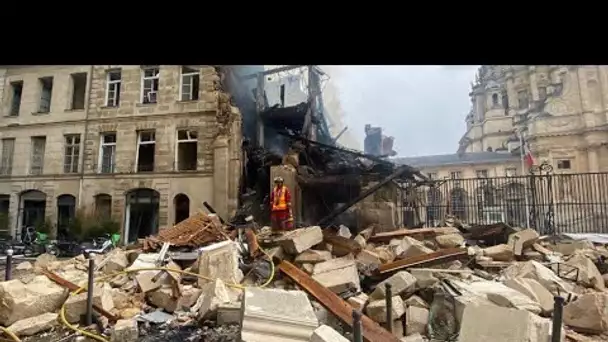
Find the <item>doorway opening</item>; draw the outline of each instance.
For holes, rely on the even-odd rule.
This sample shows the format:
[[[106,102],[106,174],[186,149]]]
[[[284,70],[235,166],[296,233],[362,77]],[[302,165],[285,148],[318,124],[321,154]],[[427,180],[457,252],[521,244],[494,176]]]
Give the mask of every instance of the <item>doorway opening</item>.
[[[187,195],[179,193],[181,194],[176,195],[174,199],[175,216],[175,220],[174,224],[177,224],[186,219],[190,216],[190,201]]]
[[[39,225],[44,223],[45,219],[46,198],[46,194],[37,190],[30,190],[23,192],[20,196],[20,203],[22,210],[20,230],[18,229],[19,236],[16,239],[20,239],[25,236],[26,231],[28,227],[34,228]]]
[[[156,191],[152,189],[137,189],[127,192],[125,223],[125,244],[129,244],[136,241],[139,238],[143,238],[157,233],[159,225],[158,219],[159,213],[159,202],[160,194]]]
[[[68,194],[64,194],[57,197],[57,230],[58,236],[65,237],[69,236],[77,232],[70,232],[69,229],[70,223],[74,220],[76,213],[76,198],[72,195]]]

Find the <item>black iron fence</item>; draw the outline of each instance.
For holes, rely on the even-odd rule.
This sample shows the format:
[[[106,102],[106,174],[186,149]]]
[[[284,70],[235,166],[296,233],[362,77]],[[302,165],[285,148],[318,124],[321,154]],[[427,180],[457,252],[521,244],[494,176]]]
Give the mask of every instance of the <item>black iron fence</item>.
[[[536,229],[540,234],[565,233],[608,233],[608,173],[555,174],[549,164],[534,167],[529,175],[522,176],[464,179],[447,179],[437,180],[433,186],[424,186],[416,189],[404,190],[401,195],[403,206],[403,225],[410,227],[419,226],[423,223],[427,226],[439,226],[447,216],[454,216],[469,224],[485,224],[504,222],[517,227],[528,227]]]

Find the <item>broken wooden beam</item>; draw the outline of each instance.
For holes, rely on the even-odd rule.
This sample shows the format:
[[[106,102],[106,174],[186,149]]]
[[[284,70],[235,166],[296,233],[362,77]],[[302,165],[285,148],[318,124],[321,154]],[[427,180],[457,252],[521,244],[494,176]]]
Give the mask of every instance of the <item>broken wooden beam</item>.
[[[405,268],[417,266],[433,264],[455,260],[468,254],[466,249],[458,248],[449,248],[445,249],[442,249],[435,252],[422,255],[418,255],[393,262],[384,264],[378,267],[378,272],[381,274],[397,271]]]
[[[46,269],[42,269],[42,273],[48,278],[52,281],[61,286],[73,292],[77,291],[80,287],[73,283]],[[116,322],[119,318],[94,303],[93,304],[93,308],[102,315],[111,321]],[[85,291],[81,291],[84,293]]]
[[[313,297],[328,310],[346,324],[352,328],[352,315],[353,307],[347,303],[338,296],[317,282],[303,271],[287,261],[282,261],[279,265],[279,269],[296,283],[306,292]],[[385,342],[399,342],[399,339],[365,315],[361,316],[362,334],[365,341],[372,342],[382,341]]]
[[[362,247],[358,243],[351,239],[346,238],[342,236],[329,234],[325,233],[323,241],[326,243],[328,243],[335,247],[348,251],[348,253],[352,253],[355,255],[362,251]]]
[[[442,235],[456,233],[461,233],[457,228],[447,227],[440,227],[438,228],[431,228],[405,229],[401,229],[389,232],[378,233],[370,237],[369,242],[377,242],[386,243],[393,239],[398,239],[407,236],[422,240],[428,237],[434,237],[437,235]]]

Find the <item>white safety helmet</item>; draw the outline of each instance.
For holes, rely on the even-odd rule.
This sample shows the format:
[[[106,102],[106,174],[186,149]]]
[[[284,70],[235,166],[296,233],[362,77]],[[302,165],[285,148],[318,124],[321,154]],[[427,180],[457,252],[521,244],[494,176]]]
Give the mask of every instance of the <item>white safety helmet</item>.
[[[283,178],[279,176],[278,176],[274,178],[274,182],[277,183],[281,183],[283,182]]]

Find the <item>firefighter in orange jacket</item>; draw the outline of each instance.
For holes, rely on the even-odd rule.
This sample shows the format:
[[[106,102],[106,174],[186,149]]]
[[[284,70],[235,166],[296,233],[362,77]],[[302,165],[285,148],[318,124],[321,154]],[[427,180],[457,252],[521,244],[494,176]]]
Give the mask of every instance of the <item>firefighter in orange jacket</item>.
[[[293,219],[291,203],[291,194],[288,188],[284,184],[282,177],[274,177],[274,183],[275,185],[270,195],[271,215],[271,227],[273,231],[291,229],[293,226]]]

